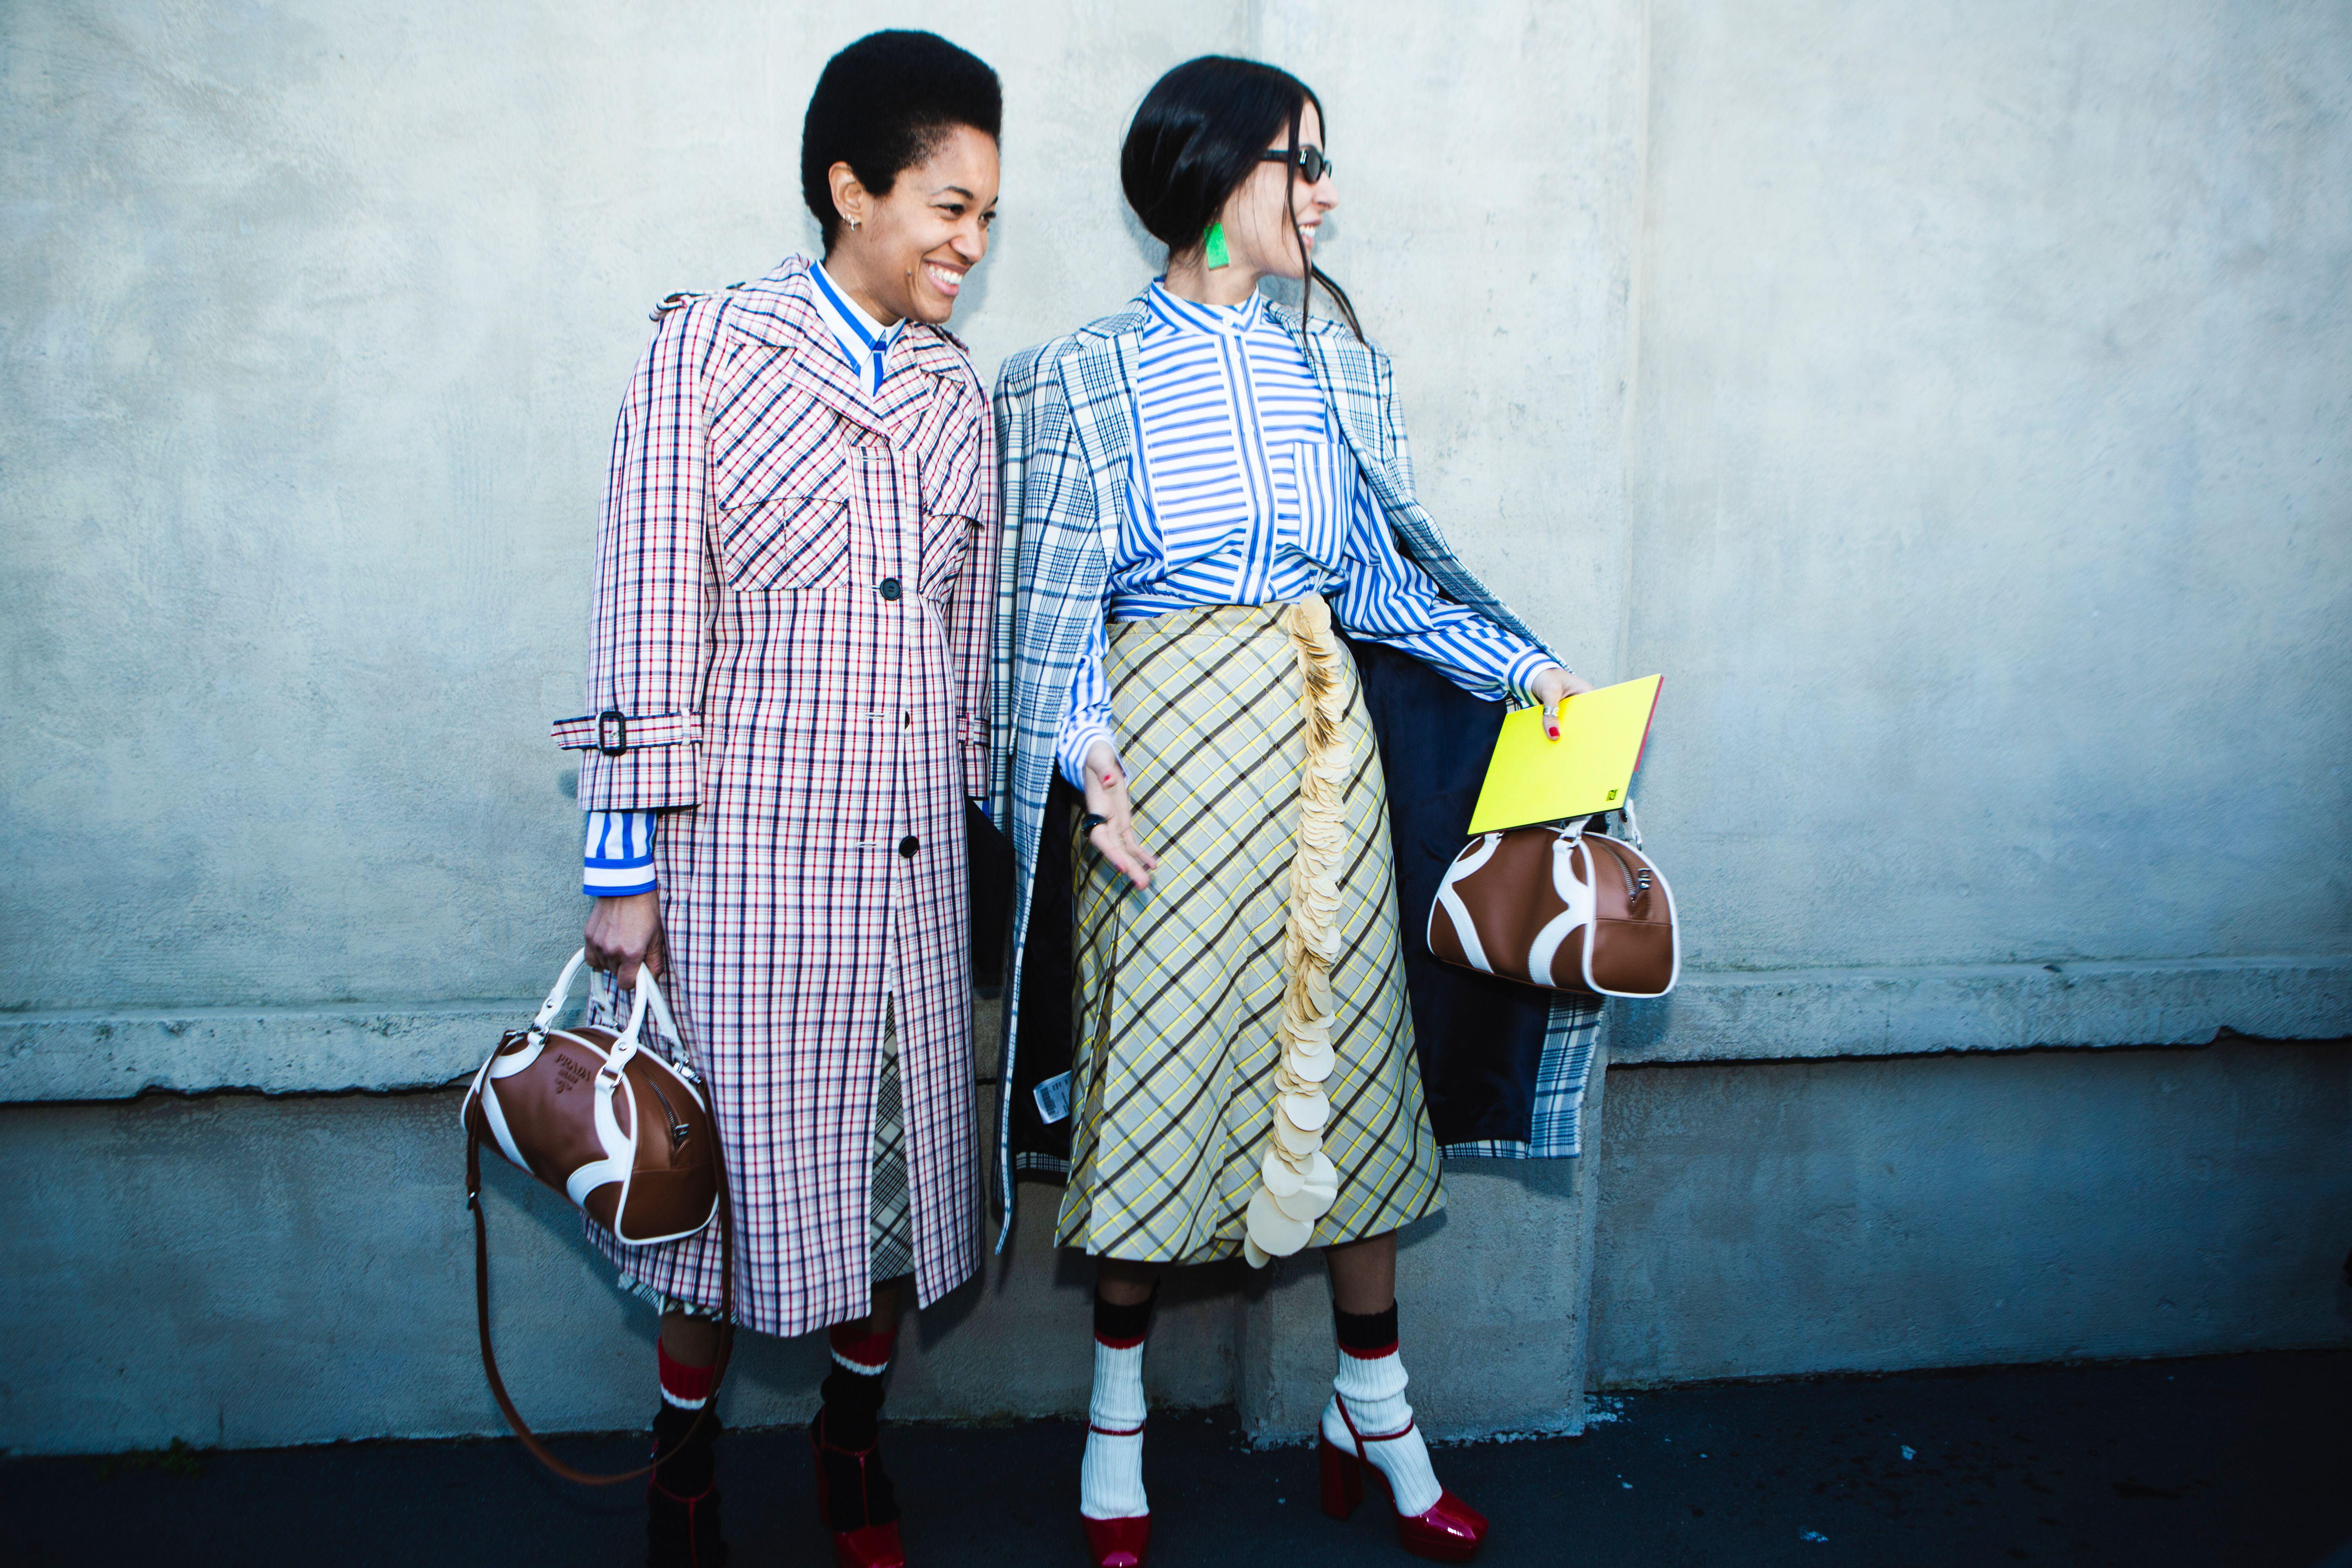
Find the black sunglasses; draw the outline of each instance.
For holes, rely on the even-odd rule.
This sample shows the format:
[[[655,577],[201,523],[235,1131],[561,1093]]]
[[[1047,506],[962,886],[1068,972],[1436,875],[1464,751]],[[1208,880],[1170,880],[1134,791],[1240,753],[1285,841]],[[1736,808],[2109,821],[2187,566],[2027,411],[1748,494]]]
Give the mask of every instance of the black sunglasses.
[[[1261,155],[1261,162],[1296,163],[1304,179],[1310,184],[1319,183],[1324,176],[1334,172],[1335,165],[1320,148],[1313,145],[1299,147],[1295,155],[1286,151],[1267,151]]]

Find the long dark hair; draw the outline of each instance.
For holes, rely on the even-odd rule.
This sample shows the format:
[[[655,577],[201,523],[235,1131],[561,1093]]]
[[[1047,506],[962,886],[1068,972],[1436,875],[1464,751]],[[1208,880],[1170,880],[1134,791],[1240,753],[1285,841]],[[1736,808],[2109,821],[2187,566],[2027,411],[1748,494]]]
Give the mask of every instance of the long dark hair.
[[[1325,290],[1352,332],[1362,334],[1347,292],[1312,263],[1297,228],[1295,173],[1304,112],[1310,102],[1323,119],[1322,104],[1302,80],[1271,65],[1234,57],[1210,56],[1193,59],[1171,69],[1153,85],[1134,117],[1122,149],[1120,167],[1123,192],[1147,229],[1169,247],[1171,258],[1198,246],[1229,198],[1255,172],[1274,136],[1286,125],[1293,176],[1285,182],[1290,232],[1306,268],[1301,299],[1302,327],[1318,284]]]

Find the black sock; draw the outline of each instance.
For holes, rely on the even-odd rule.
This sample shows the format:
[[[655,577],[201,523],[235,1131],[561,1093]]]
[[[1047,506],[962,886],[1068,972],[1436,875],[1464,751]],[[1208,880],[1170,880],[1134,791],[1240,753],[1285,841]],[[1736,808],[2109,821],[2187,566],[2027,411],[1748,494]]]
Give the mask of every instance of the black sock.
[[[653,1421],[654,1454],[663,1456],[654,1475],[656,1485],[675,1498],[690,1500],[709,1490],[715,1476],[714,1443],[722,1431],[717,1414],[682,1408],[664,1402]]]
[[[1160,1284],[1155,1280],[1151,1292],[1143,1301],[1129,1305],[1115,1304],[1106,1300],[1097,1289],[1094,1300],[1094,1334],[1098,1341],[1116,1347],[1124,1347],[1141,1342],[1147,1335]]]
[[[835,1447],[857,1451],[873,1447],[878,1437],[878,1415],[883,1403],[885,1376],[856,1373],[836,1363],[821,1385],[825,1441]]]
[[[1399,1340],[1398,1307],[1393,1302],[1381,1312],[1368,1314],[1350,1313],[1340,1310],[1334,1303],[1335,1335],[1339,1345],[1361,1356],[1377,1356],[1396,1349]]]

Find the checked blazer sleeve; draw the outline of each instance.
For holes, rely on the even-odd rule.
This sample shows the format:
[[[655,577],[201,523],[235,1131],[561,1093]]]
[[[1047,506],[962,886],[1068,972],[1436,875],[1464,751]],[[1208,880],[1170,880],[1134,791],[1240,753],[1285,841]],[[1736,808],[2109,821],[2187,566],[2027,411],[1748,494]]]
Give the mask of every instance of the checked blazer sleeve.
[[[591,715],[618,710],[627,722],[627,750],[614,756],[592,746],[583,751],[578,801],[584,811],[647,811],[698,805],[698,742],[706,630],[715,611],[719,588],[706,529],[706,462],[698,375],[722,300],[709,299],[666,311],[629,386],[616,425],[599,535],[587,682]]]
[[[1410,450],[1394,389],[1392,363],[1385,353],[1375,353],[1374,360],[1377,375],[1377,393],[1389,462],[1402,487],[1409,493],[1417,493]]]
[[[1010,835],[1014,822],[1012,757],[1015,747],[1016,720],[1014,710],[1020,582],[1020,531],[1024,511],[1028,435],[1024,397],[1007,391],[1010,381],[1025,387],[1030,375],[1022,374],[1034,351],[1025,351],[1007,361],[991,397],[992,446],[997,458],[997,497],[1003,530],[995,570],[996,611],[992,663],[992,734],[994,761],[988,810],[992,819]]]

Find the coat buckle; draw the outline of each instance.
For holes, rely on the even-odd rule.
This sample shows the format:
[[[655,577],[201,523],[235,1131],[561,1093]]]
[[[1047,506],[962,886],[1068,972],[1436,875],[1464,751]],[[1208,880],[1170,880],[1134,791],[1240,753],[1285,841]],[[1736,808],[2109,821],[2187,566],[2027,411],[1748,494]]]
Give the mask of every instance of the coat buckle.
[[[611,757],[622,756],[628,750],[626,718],[617,708],[608,708],[597,716],[596,748],[602,754]]]

